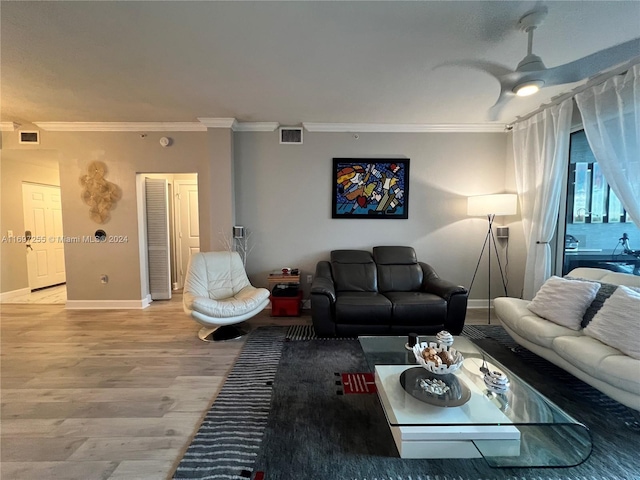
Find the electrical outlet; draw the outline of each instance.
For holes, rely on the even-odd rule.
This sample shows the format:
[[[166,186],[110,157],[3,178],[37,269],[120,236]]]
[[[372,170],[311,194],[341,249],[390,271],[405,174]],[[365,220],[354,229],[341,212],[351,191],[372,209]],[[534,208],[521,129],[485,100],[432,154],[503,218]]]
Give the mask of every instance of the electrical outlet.
[[[312,283],[313,279],[313,275],[309,274],[307,276],[307,283],[310,284]]]

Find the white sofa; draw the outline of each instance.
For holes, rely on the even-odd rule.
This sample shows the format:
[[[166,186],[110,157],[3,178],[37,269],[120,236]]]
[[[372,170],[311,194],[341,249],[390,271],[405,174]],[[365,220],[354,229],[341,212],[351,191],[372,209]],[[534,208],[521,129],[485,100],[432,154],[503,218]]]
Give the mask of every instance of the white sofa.
[[[517,343],[560,367],[614,399],[629,407],[640,411],[640,360],[631,357],[585,334],[580,330],[573,330],[544,319],[531,312],[527,307],[529,301],[515,298],[501,297],[495,299],[494,306],[496,315],[508,333]],[[640,288],[640,277],[596,268],[576,268],[570,272],[568,276],[606,283]],[[638,312],[638,334],[640,334],[640,312]]]

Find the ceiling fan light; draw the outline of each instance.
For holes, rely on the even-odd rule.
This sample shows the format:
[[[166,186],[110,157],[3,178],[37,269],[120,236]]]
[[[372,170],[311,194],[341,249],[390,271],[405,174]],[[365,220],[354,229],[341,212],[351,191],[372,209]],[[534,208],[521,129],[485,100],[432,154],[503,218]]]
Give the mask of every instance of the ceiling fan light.
[[[522,97],[531,95],[538,92],[545,82],[538,80],[534,80],[517,85],[513,90],[516,95]]]

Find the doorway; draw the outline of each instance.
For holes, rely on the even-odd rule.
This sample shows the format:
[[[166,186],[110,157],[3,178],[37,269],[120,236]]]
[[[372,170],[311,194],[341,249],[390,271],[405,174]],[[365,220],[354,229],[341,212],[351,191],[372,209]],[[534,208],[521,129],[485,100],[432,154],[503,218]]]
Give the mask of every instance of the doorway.
[[[23,194],[23,207],[25,231],[24,236],[31,241],[26,244],[26,248],[29,288],[33,290],[66,283],[66,277],[64,255],[64,241],[62,225],[61,200],[60,187],[23,182],[22,186]]]
[[[197,174],[143,174],[137,174],[138,208],[142,286],[144,295],[150,300],[170,298],[172,291],[157,293],[157,286],[151,285],[157,282],[158,277],[164,278],[166,271],[169,275],[170,283],[162,281],[165,286],[161,290],[178,290],[183,287],[189,261],[190,255],[200,250]],[[150,213],[147,196],[147,186],[150,182],[164,185],[162,195],[166,200],[166,210],[159,213],[157,209]],[[169,255],[163,255],[159,262],[154,239],[149,235],[169,238]],[[158,225],[162,225],[162,232],[158,232]],[[159,222],[158,215],[163,218]]]

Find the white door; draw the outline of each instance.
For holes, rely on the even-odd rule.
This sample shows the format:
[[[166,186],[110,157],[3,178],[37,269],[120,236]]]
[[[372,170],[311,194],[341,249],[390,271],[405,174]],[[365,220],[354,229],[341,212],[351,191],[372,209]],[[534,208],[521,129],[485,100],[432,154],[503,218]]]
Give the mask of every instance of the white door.
[[[29,286],[31,290],[67,282],[65,270],[60,187],[27,183],[23,183],[23,203],[25,232],[29,231],[32,237],[31,248],[27,248],[27,257]]]
[[[176,234],[177,266],[177,288],[183,287],[189,260],[191,255],[200,251],[199,242],[198,190],[196,181],[180,181],[176,180],[174,183],[175,189]]]

